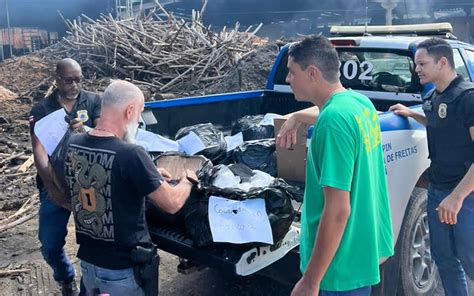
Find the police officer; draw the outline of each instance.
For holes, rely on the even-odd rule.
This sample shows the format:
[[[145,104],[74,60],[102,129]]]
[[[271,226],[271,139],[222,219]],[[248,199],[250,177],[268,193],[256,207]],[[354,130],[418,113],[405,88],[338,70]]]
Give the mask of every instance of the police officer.
[[[438,267],[446,295],[467,296],[468,292],[465,274],[474,280],[474,148],[474,83],[468,82],[456,73],[454,64],[453,51],[449,44],[444,40],[437,38],[432,38],[419,43],[415,56],[416,72],[420,79],[420,84],[434,83],[435,88],[424,97],[423,108],[424,114],[419,113],[400,104],[392,106],[390,110],[399,115],[412,118],[426,126],[427,132],[429,155],[431,162],[428,172],[429,181],[428,194],[428,214],[432,255]]]
[[[32,146],[35,164],[38,173],[37,178],[37,186],[39,190],[40,201],[39,218],[39,236],[42,254],[45,260],[53,270],[53,277],[60,285],[62,295],[77,295],[77,289],[74,279],[75,275],[74,268],[64,250],[65,239],[67,234],[67,225],[70,214],[70,203],[55,184],[50,169],[48,153],[34,131],[34,124],[44,117],[62,108],[67,112],[67,120],[71,129],[77,131],[83,131],[85,126],[94,127],[100,115],[101,99],[97,94],[83,90],[81,86],[82,74],[81,66],[73,59],[67,58],[58,62],[55,75],[57,90],[33,106],[29,117]]]

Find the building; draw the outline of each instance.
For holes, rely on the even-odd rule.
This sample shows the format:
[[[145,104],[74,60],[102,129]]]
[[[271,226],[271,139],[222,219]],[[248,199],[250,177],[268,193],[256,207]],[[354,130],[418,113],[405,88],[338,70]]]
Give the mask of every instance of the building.
[[[11,54],[16,55],[20,55],[30,53],[46,47],[58,41],[58,32],[50,32],[42,29],[22,27],[12,27],[10,28],[6,28],[0,29],[0,44],[3,45],[3,53],[0,53],[0,61],[4,57],[5,59],[10,57]],[[1,45],[0,47],[0,51],[2,50]]]

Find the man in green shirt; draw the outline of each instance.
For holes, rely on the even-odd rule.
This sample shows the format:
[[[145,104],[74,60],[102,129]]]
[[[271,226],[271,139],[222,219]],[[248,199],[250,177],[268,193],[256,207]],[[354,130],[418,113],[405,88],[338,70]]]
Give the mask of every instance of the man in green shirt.
[[[295,141],[296,129],[302,123],[315,123],[314,132],[308,149],[306,175],[306,188],[301,214],[301,241],[300,245],[301,269],[303,276],[293,289],[292,295],[335,295],[370,295],[371,287],[380,281],[379,264],[381,258],[391,256],[393,252],[392,230],[378,116],[373,105],[367,97],[343,87],[339,80],[339,68],[340,64],[336,50],[324,36],[312,36],[290,46],[289,52],[287,81],[291,86],[297,100],[313,102],[314,107],[291,114],[277,137],[277,143],[284,147],[290,147]]]

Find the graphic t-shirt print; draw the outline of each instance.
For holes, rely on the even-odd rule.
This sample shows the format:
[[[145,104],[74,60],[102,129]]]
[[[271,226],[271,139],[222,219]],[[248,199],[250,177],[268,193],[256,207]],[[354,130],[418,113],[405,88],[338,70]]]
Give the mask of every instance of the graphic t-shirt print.
[[[72,199],[72,207],[76,222],[76,231],[89,236],[95,239],[106,241],[114,241],[114,230],[112,206],[111,193],[111,174],[113,165],[115,158],[115,152],[101,149],[96,149],[92,150],[82,146],[71,144],[68,150],[68,160],[67,167],[71,172],[67,172],[69,188]]]

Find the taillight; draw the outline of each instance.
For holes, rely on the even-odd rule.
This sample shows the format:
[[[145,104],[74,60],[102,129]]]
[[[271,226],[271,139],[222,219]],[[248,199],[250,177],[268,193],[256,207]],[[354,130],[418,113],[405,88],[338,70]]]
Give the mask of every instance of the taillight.
[[[346,39],[338,40],[334,40],[334,39],[330,42],[335,46],[356,46],[356,44],[355,40]]]

